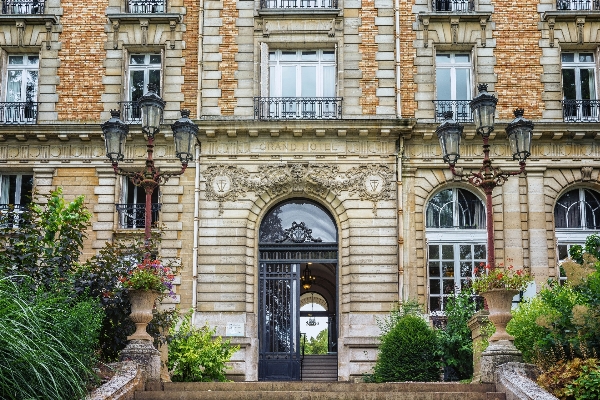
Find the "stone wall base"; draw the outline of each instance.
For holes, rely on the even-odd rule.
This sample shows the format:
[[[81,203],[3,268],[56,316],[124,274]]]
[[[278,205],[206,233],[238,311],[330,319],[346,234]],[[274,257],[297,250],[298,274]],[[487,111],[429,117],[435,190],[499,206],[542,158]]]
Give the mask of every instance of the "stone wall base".
[[[522,355],[520,351],[516,349],[516,348],[512,342],[507,340],[499,340],[501,341],[491,342],[485,351],[481,354],[481,368],[480,379],[481,383],[495,383],[495,377],[494,375],[496,370],[500,365],[511,362],[515,362],[519,363],[522,362]]]
[[[121,352],[121,361],[133,361],[138,363],[142,367],[146,377],[147,385],[154,385],[158,382],[160,385],[161,363],[160,354],[150,341],[142,340],[131,340]]]

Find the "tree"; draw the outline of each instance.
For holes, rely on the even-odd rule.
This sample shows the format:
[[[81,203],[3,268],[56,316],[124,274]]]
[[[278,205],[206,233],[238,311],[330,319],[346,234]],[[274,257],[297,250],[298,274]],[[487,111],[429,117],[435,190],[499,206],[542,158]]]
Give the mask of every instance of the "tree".
[[[326,329],[319,332],[316,338],[312,337],[306,345],[305,354],[315,355],[313,354],[327,354],[328,350],[328,330]]]

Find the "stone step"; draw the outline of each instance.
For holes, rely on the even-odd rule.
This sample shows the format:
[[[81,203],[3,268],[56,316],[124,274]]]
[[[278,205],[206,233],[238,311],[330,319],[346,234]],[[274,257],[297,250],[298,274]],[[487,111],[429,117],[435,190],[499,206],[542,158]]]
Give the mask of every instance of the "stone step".
[[[164,391],[157,391],[135,392],[135,399],[142,400],[195,400],[199,399],[218,400],[251,400],[258,399],[265,400],[286,398],[293,400],[441,400],[506,400],[504,393],[496,393],[494,385],[476,384],[441,383],[385,383],[381,384],[334,382],[237,382],[217,383],[213,382],[199,383],[164,383]]]

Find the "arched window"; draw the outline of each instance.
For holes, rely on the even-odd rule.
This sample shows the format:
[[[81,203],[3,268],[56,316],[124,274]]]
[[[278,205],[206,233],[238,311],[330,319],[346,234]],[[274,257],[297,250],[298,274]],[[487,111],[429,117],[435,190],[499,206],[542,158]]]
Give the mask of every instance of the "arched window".
[[[428,256],[429,313],[443,312],[444,308],[445,298],[464,287],[470,285],[470,280],[473,276],[475,268],[486,262],[485,206],[480,198],[472,192],[459,188],[452,188],[443,190],[435,194],[428,203],[426,209],[426,232]]]
[[[600,231],[600,193],[594,190],[586,188],[579,188],[568,191],[559,198],[554,208],[555,230],[557,241],[557,245],[559,265],[569,256],[568,252],[571,246],[578,244],[583,245],[587,236]],[[561,270],[560,279],[562,281],[566,280],[566,277]]]

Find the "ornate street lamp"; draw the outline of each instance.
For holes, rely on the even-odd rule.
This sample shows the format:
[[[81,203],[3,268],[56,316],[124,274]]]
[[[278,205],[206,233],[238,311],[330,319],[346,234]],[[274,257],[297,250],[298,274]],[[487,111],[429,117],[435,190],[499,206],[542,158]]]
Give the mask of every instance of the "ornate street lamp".
[[[311,271],[307,265],[301,277],[301,282],[303,289],[307,290],[311,288],[311,287],[316,281],[316,277],[312,276]]]
[[[148,93],[141,97],[139,101],[142,119],[142,130],[147,136],[147,155],[145,167],[140,171],[126,171],[118,166],[118,162],[124,160],[124,146],[129,129],[128,125],[120,121],[120,111],[111,109],[111,118],[101,126],[104,134],[107,156],[111,161],[115,174],[128,177],[135,186],[143,188],[146,194],[145,209],[145,242],[147,247],[151,236],[152,195],[156,187],[165,183],[172,176],[184,174],[189,161],[193,160],[193,152],[194,141],[199,131],[197,127],[189,118],[189,110],[181,110],[182,117],[171,126],[174,138],[176,156],[180,159],[182,166],[179,172],[161,172],[155,167],[153,157],[154,141],[155,135],[159,132],[165,103],[157,94],[155,85],[148,85]]]
[[[477,133],[482,136],[484,157],[481,168],[477,171],[466,174],[456,171],[455,165],[460,155],[459,147],[463,127],[452,119],[452,112],[444,113],[445,120],[436,130],[441,146],[444,161],[448,163],[453,176],[468,177],[468,182],[477,187],[481,187],[486,196],[486,218],[487,240],[488,263],[491,268],[495,267],[494,235],[492,205],[492,193],[494,188],[503,184],[511,176],[521,174],[525,169],[525,161],[530,154],[532,133],[534,124],[530,121],[523,118],[523,109],[514,110],[515,119],[505,128],[513,156],[513,160],[519,160],[519,170],[506,172],[497,167],[492,166],[492,162],[489,156],[489,137],[494,128],[494,117],[497,100],[494,96],[487,93],[487,85],[481,83],[478,87],[480,94],[471,101],[470,105],[476,127]]]

